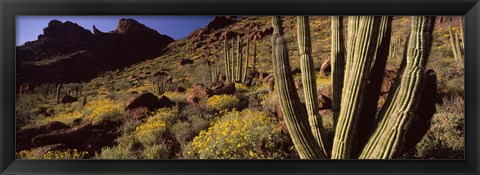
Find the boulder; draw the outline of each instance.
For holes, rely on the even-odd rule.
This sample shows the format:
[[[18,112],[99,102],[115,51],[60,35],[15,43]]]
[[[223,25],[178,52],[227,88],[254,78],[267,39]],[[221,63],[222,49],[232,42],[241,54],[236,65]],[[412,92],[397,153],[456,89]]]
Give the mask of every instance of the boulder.
[[[212,96],[214,94],[212,90],[210,89],[209,89],[202,84],[195,83],[197,84],[192,85],[192,90],[191,92],[186,98],[187,103],[194,105],[198,104],[201,100],[205,100]]]
[[[233,83],[226,83],[226,84],[222,82],[219,82],[215,84],[214,85],[212,88],[214,96],[215,95],[228,94],[230,95],[235,93],[236,91],[235,84]]]
[[[321,94],[319,94],[318,97],[318,106],[319,110],[330,109],[332,108],[332,100],[329,98]]]
[[[68,95],[66,95],[62,97],[60,101],[60,103],[64,104],[76,102],[78,99],[79,98]]]
[[[181,59],[179,62],[180,67],[182,67],[188,64],[193,64],[194,61],[190,59]]]
[[[32,139],[32,143],[34,147],[39,147],[49,145],[62,144],[71,149],[76,149],[81,151],[96,152],[100,151],[102,147],[109,146],[113,146],[115,143],[115,139],[121,134],[118,131],[121,123],[111,121],[107,120],[105,120],[93,125],[91,121],[85,121],[79,126],[72,128],[61,130],[56,131],[46,134],[41,134],[36,136]]]
[[[60,122],[54,121],[42,126],[26,129],[20,129],[16,134],[16,149],[20,151],[21,150],[27,150],[33,148],[32,141],[33,138],[38,135],[45,134],[58,130],[60,130],[68,128],[69,127],[65,124]]]
[[[131,110],[136,108],[143,107],[148,109],[148,111],[153,111],[159,108],[167,107],[171,107],[175,105],[175,103],[171,101],[171,100],[164,96],[161,96],[160,100],[158,97],[151,93],[145,93],[138,95],[129,99],[125,108],[126,111]]]
[[[182,93],[186,91],[186,89],[182,87],[177,87],[175,90],[175,92],[179,92]]]

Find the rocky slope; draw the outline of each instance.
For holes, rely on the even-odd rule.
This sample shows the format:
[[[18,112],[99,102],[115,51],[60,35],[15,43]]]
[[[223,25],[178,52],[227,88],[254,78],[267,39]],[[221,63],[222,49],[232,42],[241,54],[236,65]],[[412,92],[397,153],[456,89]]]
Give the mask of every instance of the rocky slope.
[[[162,54],[166,46],[174,41],[171,37],[159,33],[132,19],[121,19],[116,29],[110,32],[101,32],[93,25],[94,34],[77,24],[68,21],[64,23],[56,20],[51,21],[36,41],[28,42],[23,45],[16,48],[17,52],[17,84],[28,83],[60,83],[86,81],[96,76],[100,72],[125,67],[146,59],[153,58]]]

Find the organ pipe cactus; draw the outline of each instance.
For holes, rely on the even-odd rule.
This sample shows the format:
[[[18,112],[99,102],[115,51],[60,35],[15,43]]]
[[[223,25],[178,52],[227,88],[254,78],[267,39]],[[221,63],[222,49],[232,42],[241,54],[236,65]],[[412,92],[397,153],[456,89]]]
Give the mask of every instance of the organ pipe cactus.
[[[229,38],[225,37],[224,42],[224,56],[225,68],[225,72],[226,80],[227,82],[231,82],[231,78],[230,59],[229,50],[230,50],[229,46],[228,39]]]
[[[407,51],[401,66],[399,78],[392,88],[385,104],[377,115],[376,111],[369,114],[361,107],[369,108],[369,104],[365,99],[372,101],[375,97],[364,97],[378,88],[379,76],[373,76],[384,69],[388,53],[391,31],[391,17],[379,17],[364,16],[360,17],[349,17],[349,22],[345,76],[342,92],[340,113],[331,154],[331,159],[350,158],[373,159],[389,159],[399,157],[407,150],[415,145],[428,130],[430,120],[435,110],[434,96],[436,92],[436,78],[433,70],[424,70],[430,50],[434,17],[413,17],[411,33],[409,38]],[[293,82],[288,57],[288,52],[283,35],[280,17],[272,17],[272,23],[274,30],[272,37],[272,58],[277,91],[282,112],[291,137],[297,151],[302,159],[319,159],[328,158],[328,148],[322,146],[315,138],[314,129],[309,121],[308,105],[312,105],[307,101],[309,94],[305,92],[307,108],[301,103]],[[299,17],[298,21],[300,54],[303,59],[309,52],[308,39],[305,17]],[[359,131],[359,122],[363,127],[371,125],[372,135],[364,134],[368,141],[363,145]],[[307,72],[309,64],[302,64],[302,78],[308,78]],[[377,120],[367,123],[358,121],[367,115]],[[313,82],[303,85],[311,87]],[[311,76],[314,70],[309,70]]]
[[[359,17],[349,17],[349,26],[354,26],[355,30],[355,40],[350,43],[350,47],[354,49],[347,53],[344,85],[342,92],[340,111],[332,148],[332,159],[350,159],[352,151],[356,143],[354,139],[357,134],[358,122],[359,117],[363,108],[365,95],[368,79],[374,58],[377,45],[378,30],[380,22],[380,17],[366,16]]]
[[[253,70],[251,71],[255,73],[256,71],[256,42],[254,42],[253,58],[253,62],[252,65],[253,63],[252,68]]]
[[[406,58],[398,86],[389,98],[379,113],[377,118],[381,118],[381,120],[372,136],[364,148],[360,158],[373,159],[387,159],[399,156],[408,144],[406,137],[419,134],[411,131],[419,130],[417,125],[423,123],[429,123],[429,121],[435,111],[435,104],[433,100],[436,89],[436,78],[433,71],[427,71],[425,68],[430,51],[432,40],[432,34],[434,23],[434,17],[416,16],[412,18],[412,28],[408,44]]]
[[[234,51],[234,39],[232,39],[231,44],[232,51],[231,52],[230,58],[231,76],[230,74],[231,78],[231,82],[234,82],[235,80],[235,66]]]
[[[62,84],[59,84],[57,87],[56,95],[56,99],[57,103],[60,103],[60,94],[62,86]]]
[[[241,80],[241,76],[242,72],[241,73],[242,67],[242,48],[240,35],[237,35],[237,52],[236,50],[237,56],[236,54],[237,58],[237,62],[236,66],[237,66],[236,70],[235,81],[239,81]]]
[[[463,54],[461,46],[463,46],[463,40],[461,41],[457,32],[453,32],[451,26],[449,26],[449,33],[450,43],[455,60],[461,66],[463,66],[464,55]],[[463,28],[464,27],[460,26],[461,29],[461,33],[463,33]],[[464,35],[462,34],[461,34],[462,36]]]
[[[245,60],[243,66],[241,81],[244,85],[246,81],[246,76],[248,71],[248,67],[249,55],[249,41],[247,40],[246,50],[245,55]]]
[[[340,104],[343,85],[345,60],[345,51],[344,53],[345,48],[343,38],[343,23],[342,25],[343,17],[341,16],[331,16],[331,28],[332,32],[331,37],[331,51],[332,87],[332,102],[333,122],[335,127],[338,119],[340,108]]]
[[[318,110],[317,94],[316,87],[315,79],[314,66],[313,59],[311,55],[311,49],[310,32],[309,21],[307,16],[297,16],[297,35],[299,48],[302,77],[303,88],[305,99],[305,103],[307,111],[310,127],[314,137],[324,152],[323,155],[328,155],[327,149],[329,150],[326,136]]]
[[[272,42],[273,50],[272,54],[276,89],[279,95],[279,98],[281,110],[291,137],[297,151],[301,159],[325,159],[327,156],[318,143],[311,131],[310,125],[308,119],[304,116],[307,116],[307,112],[305,106],[300,101],[298,94],[293,89],[295,88],[292,76],[290,75],[291,71],[290,67],[287,47],[283,35],[283,31],[280,17],[274,16],[272,19],[272,24],[274,29],[272,37]]]

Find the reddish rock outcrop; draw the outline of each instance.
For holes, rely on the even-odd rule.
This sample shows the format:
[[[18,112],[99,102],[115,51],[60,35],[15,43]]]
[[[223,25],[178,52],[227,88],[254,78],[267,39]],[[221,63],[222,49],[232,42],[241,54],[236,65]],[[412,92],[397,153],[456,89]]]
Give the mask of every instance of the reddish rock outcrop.
[[[208,99],[208,97],[210,97],[214,94],[212,90],[208,88],[201,84],[197,84],[199,83],[192,85],[192,90],[191,92],[186,98],[187,103],[194,105],[198,104],[200,101]]]

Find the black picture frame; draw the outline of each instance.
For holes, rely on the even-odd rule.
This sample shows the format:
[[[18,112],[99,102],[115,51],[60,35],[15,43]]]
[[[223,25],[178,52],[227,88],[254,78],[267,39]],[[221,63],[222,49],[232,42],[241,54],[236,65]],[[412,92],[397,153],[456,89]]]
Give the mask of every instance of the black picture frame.
[[[324,0],[229,0],[205,0],[201,1],[189,0],[101,0],[0,0],[0,35],[1,41],[0,56],[0,174],[138,174],[321,174],[458,174],[479,174],[480,169],[479,120],[479,89],[478,84],[480,77],[478,70],[479,66],[480,30],[480,5],[479,0]],[[465,133],[465,160],[15,160],[15,15],[443,15],[465,15]]]

